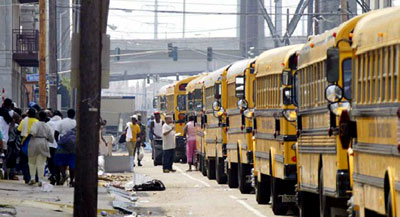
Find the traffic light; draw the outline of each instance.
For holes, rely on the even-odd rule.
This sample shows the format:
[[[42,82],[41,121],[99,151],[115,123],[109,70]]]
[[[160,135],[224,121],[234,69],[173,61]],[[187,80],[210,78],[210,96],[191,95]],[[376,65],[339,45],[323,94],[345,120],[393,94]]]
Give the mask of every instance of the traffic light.
[[[173,61],[177,61],[178,59],[178,48],[177,47],[173,47],[172,54]]]
[[[115,50],[115,54],[118,56],[115,56],[115,61],[120,61],[120,56],[119,56],[121,52],[121,51],[119,47],[116,47]]]
[[[172,57],[173,48],[173,44],[172,43],[168,43],[168,57]]]
[[[213,51],[212,47],[208,47],[207,50],[207,61],[209,61],[209,62],[213,60]]]

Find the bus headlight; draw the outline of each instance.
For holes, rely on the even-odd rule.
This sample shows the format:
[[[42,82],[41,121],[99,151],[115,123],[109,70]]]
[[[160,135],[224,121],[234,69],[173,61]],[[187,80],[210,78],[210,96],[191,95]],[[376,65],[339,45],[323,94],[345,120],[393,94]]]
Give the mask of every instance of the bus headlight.
[[[336,102],[338,103],[333,103],[329,105],[329,110],[336,115],[340,115],[343,110],[348,110],[348,112],[351,108],[350,103],[348,102]]]
[[[328,102],[333,103],[340,102],[343,97],[343,90],[339,86],[332,84],[325,89],[325,97]]]
[[[287,121],[292,122],[296,121],[297,119],[297,115],[296,110],[284,110],[283,109],[282,114],[285,118]]]
[[[240,99],[237,104],[238,108],[243,111],[247,109],[248,107],[248,102],[244,99]]]
[[[245,117],[249,118],[253,118],[254,114],[254,109],[246,109],[243,114],[244,114]]]
[[[213,114],[214,116],[214,117],[218,118],[222,116],[223,115],[225,111],[224,111],[223,107],[219,107],[221,108],[217,111],[215,109]]]

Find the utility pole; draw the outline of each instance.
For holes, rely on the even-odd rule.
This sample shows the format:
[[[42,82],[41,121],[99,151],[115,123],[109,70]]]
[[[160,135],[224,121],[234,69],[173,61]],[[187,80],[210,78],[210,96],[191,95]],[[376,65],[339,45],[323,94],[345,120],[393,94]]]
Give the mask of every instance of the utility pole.
[[[182,34],[182,38],[185,38],[185,33],[186,17],[186,0],[183,0],[183,25]]]
[[[341,19],[342,17],[341,21],[342,23],[348,20],[347,11],[348,11],[347,8],[347,0],[341,0],[341,12],[342,14]]]
[[[158,0],[155,0],[154,9],[155,13],[154,11],[154,39],[158,39]]]
[[[308,9],[307,7],[308,12],[307,23],[307,36],[313,35],[313,22],[314,16],[313,11],[314,13],[314,7],[313,9],[314,3],[313,5],[314,0],[309,0],[308,5]]]
[[[56,13],[56,1],[54,0],[50,0],[48,4],[49,4],[49,28],[48,32],[49,36],[49,87],[49,104],[50,108],[56,109],[57,107],[57,99],[58,81],[57,76],[58,78],[57,71],[57,46]]]
[[[46,108],[47,106],[46,81],[46,0],[40,0],[39,3],[39,36],[39,104],[42,108]]]
[[[315,11],[314,15],[315,14],[319,14],[320,12],[320,0],[315,0],[314,2],[315,8],[314,12]],[[314,34],[320,34],[319,22],[317,21],[315,22],[314,23]]]
[[[80,10],[80,50],[78,88],[77,125],[76,176],[76,182],[74,194],[74,217],[97,217],[97,188],[98,182],[97,177],[98,159],[99,139],[100,117],[101,83],[102,61],[102,45],[105,35],[109,4],[109,0],[95,0],[91,1],[81,1]]]

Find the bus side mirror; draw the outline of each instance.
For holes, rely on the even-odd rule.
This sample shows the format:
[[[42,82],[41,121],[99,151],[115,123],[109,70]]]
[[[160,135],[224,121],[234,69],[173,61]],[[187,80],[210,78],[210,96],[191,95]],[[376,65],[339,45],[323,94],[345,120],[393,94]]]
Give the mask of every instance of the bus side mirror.
[[[281,77],[282,85],[291,85],[292,83],[292,75],[290,70],[284,69],[282,73],[282,79]]]
[[[339,78],[339,68],[340,64],[339,53],[339,48],[330,48],[327,50],[326,69],[326,76],[327,80],[329,83],[333,83],[338,82]]]
[[[236,77],[235,88],[235,96],[238,98],[244,98],[244,83],[245,81],[244,76],[238,76]]]

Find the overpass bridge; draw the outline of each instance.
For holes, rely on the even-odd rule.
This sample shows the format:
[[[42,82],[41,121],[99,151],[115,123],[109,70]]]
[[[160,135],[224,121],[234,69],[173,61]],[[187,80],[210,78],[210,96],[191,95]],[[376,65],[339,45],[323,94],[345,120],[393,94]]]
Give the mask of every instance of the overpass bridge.
[[[110,81],[120,81],[127,80],[144,79],[148,76],[156,76],[163,77],[179,75],[194,75],[206,71],[212,71],[238,60],[246,58],[241,56],[240,47],[241,40],[237,37],[222,37],[220,38],[197,38],[145,40],[112,40],[111,45],[111,64]],[[168,55],[168,43],[171,43],[178,48],[178,60],[174,61]],[[263,46],[260,50],[265,50],[274,48],[274,42],[272,37],[265,37]],[[291,40],[291,44],[303,43],[307,40],[305,36],[292,36]],[[207,47],[213,47],[213,59],[211,62],[207,61]],[[120,50],[119,56],[117,50]]]

